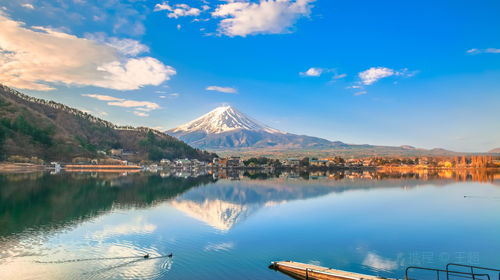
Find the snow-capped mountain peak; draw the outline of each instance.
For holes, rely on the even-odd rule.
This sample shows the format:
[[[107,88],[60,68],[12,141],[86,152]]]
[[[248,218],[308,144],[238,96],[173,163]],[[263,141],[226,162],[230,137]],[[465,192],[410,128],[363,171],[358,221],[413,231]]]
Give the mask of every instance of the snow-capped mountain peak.
[[[270,133],[285,133],[267,126],[251,118],[234,108],[228,105],[224,105],[216,108],[208,113],[190,122],[171,130],[172,133],[202,131],[208,134],[214,134],[223,133],[236,130],[263,131]]]
[[[244,114],[231,106],[226,105],[219,107],[204,115],[190,122],[165,132],[197,148],[206,149],[220,149],[261,148],[283,149],[312,148],[323,148],[338,144],[324,139],[302,135],[298,135],[281,131],[265,125]]]

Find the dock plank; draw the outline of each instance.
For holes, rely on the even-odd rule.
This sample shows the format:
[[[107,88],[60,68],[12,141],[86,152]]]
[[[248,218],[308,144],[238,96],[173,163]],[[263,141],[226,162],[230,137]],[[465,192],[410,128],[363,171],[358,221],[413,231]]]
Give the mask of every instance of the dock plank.
[[[271,266],[275,269],[292,277],[296,279],[319,280],[376,280],[387,279],[379,277],[351,272],[328,268],[310,264],[306,264],[297,262],[289,261],[279,261],[277,262],[273,262]]]

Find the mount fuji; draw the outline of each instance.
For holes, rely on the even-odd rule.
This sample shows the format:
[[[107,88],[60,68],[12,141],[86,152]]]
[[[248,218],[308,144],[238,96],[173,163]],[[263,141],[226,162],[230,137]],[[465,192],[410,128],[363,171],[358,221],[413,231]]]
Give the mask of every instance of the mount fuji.
[[[208,113],[192,121],[165,132],[179,139],[192,146],[203,149],[219,150],[247,148],[297,149],[312,149],[337,148],[350,145],[339,142],[333,142],[320,138],[302,135],[298,135],[277,130],[259,122],[239,111],[233,107],[227,105],[219,107]]]

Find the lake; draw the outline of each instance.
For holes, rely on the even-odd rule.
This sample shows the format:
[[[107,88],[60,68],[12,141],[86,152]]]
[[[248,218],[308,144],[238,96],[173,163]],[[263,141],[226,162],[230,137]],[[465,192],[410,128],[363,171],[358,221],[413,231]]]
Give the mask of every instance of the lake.
[[[383,173],[365,172],[282,174],[207,174],[193,177],[189,174],[167,174],[41,173],[0,175],[0,278],[5,279],[291,279],[267,267],[272,260],[291,260],[386,277],[404,278],[404,268],[411,265],[441,267],[450,262],[495,267],[500,265],[500,178],[499,174],[442,172],[438,173]],[[142,258],[149,253],[150,259]]]

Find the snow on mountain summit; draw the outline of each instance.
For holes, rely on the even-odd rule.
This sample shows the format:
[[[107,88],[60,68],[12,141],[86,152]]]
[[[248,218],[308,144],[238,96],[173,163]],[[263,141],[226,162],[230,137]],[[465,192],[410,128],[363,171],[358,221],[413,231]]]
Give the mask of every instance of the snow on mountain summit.
[[[329,147],[343,143],[334,143],[324,139],[302,135],[298,135],[281,131],[270,127],[263,124],[246,115],[234,108],[228,105],[219,107],[208,113],[190,122],[165,132],[170,135],[175,137],[196,148],[222,150],[246,148],[281,149],[314,148]]]
[[[216,134],[237,130],[264,131],[270,133],[285,133],[267,126],[247,116],[229,105],[228,105],[218,107],[210,112],[192,121],[171,130],[172,133],[202,131],[208,134]]]

